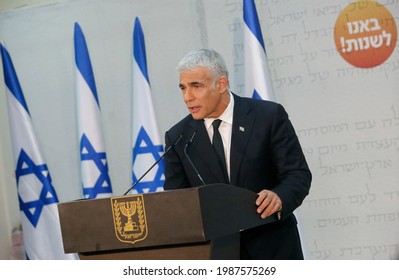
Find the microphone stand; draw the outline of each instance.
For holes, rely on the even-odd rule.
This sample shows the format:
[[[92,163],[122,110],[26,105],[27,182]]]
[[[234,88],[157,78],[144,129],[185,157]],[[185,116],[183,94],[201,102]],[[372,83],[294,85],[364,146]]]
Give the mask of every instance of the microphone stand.
[[[187,152],[187,149],[189,145],[191,145],[194,138],[196,134],[196,131],[194,130],[191,136],[185,145],[184,149],[184,153],[189,162],[196,174],[199,179],[204,186],[205,184],[205,183],[197,169],[189,156]]]
[[[149,171],[151,171],[153,167],[159,163],[173,147],[181,140],[182,136],[181,134],[176,141],[170,146],[169,147],[165,152],[150,168],[134,183],[123,195],[124,196],[128,194],[143,178],[147,175]]]

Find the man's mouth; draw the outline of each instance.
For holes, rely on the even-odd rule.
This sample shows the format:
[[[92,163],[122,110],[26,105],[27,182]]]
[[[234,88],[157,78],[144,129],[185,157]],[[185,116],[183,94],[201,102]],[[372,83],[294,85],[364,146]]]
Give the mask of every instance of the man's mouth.
[[[198,112],[200,108],[200,106],[188,106],[189,111],[192,113]]]

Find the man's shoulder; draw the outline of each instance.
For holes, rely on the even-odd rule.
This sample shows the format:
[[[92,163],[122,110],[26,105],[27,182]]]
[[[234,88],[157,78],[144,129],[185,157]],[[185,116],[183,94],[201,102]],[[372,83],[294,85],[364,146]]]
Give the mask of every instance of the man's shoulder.
[[[276,102],[267,100],[256,99],[247,97],[243,97],[236,95],[235,96],[235,103],[239,106],[247,107],[251,109],[251,110],[260,111],[264,113],[266,112],[270,112],[271,113],[282,108],[282,105]]]

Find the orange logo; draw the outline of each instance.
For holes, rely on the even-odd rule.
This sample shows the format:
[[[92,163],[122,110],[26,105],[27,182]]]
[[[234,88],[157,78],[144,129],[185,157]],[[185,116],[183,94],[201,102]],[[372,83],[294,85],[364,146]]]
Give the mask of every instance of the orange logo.
[[[393,52],[396,44],[397,36],[397,29],[394,17],[386,7],[375,1],[358,1],[350,4],[343,10],[336,21],[334,37],[336,46],[338,51],[345,61],[356,67],[363,68],[371,68],[380,65],[386,61]]]

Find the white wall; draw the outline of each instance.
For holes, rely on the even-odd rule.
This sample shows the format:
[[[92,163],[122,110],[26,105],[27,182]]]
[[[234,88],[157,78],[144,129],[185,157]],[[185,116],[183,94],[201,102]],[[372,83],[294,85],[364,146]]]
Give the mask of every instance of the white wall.
[[[398,128],[399,108],[399,70],[399,55],[397,46],[391,58],[381,66],[367,70],[353,68],[340,57],[335,48],[333,37],[333,28],[338,15],[351,1],[265,0],[256,1],[272,74],[277,101],[285,106],[296,129],[314,176],[311,192],[300,209],[301,225],[306,254],[309,259],[397,259],[399,255],[399,132]],[[243,79],[242,26],[242,0],[217,1],[207,0],[140,1],[136,0],[86,0],[82,1],[67,1],[0,12],[0,40],[4,41],[13,60],[33,121],[43,154],[48,164],[56,191],[61,202],[80,198],[79,168],[76,129],[74,85],[73,23],[78,21],[85,34],[94,71],[103,117],[110,174],[115,195],[122,194],[130,186],[131,68],[132,29],[135,17],[139,15],[145,34],[149,73],[161,134],[187,113],[177,86],[176,64],[185,53],[194,48],[211,47],[224,54],[231,72],[231,89],[242,96]],[[20,221],[18,208],[3,79],[0,79],[0,202],[0,242],[1,258],[8,258],[9,232]],[[399,2],[381,1],[398,20],[399,14]]]

